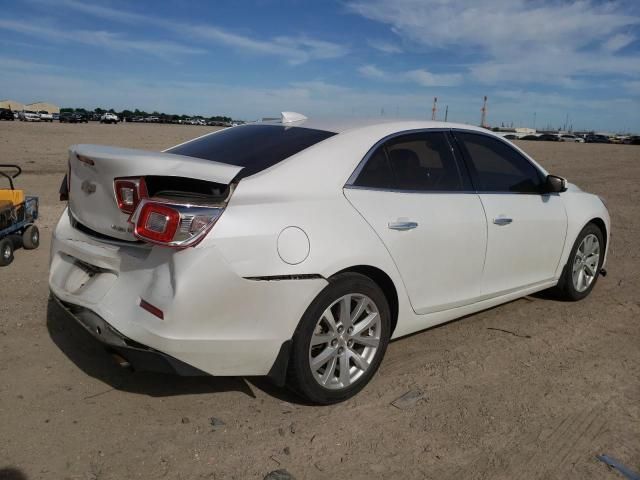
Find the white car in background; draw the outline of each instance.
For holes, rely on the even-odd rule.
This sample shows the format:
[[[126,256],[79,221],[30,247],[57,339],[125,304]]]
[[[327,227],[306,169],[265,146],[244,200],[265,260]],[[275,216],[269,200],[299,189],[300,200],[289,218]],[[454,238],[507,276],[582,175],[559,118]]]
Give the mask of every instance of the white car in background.
[[[567,300],[581,300],[593,289],[605,262],[610,230],[609,214],[601,199],[546,171],[520,149],[487,130],[465,125],[422,121],[315,121],[298,114],[284,112],[280,121],[244,125],[207,134],[161,153],[92,145],[71,146],[68,178],[62,189],[69,202],[53,233],[49,284],[54,299],[77,321],[115,353],[120,362],[144,368],[226,376],[268,375],[280,386],[285,383],[315,403],[325,404],[345,400],[360,391],[376,372],[390,340],[552,287]]]
[[[557,137],[559,137],[559,141],[564,142],[585,143],[584,139],[578,136],[571,134],[562,134]]]
[[[38,113],[40,120],[40,121],[47,122],[53,122],[54,119],[53,114],[50,113],[46,111],[42,110],[43,111],[39,111]]]
[[[28,110],[23,110],[18,113],[18,117],[20,121],[34,122],[38,122],[42,121],[40,116],[37,112]]]
[[[105,112],[100,118],[100,123],[107,124],[116,124],[120,121],[117,115],[113,113]]]

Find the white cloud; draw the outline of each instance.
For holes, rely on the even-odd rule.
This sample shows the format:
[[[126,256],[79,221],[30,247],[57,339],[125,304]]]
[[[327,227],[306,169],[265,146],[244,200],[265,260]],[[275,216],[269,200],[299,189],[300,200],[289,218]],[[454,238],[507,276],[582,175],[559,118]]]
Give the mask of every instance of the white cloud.
[[[613,36],[606,40],[603,45],[604,50],[611,52],[615,52],[622,49],[634,41],[636,39],[633,35],[625,33],[621,33]]]
[[[383,53],[388,54],[396,54],[403,53],[403,50],[397,45],[389,42],[378,40],[368,40],[369,46]]]
[[[151,55],[164,57],[205,53],[205,50],[169,41],[152,41],[131,39],[116,33],[105,31],[72,30],[65,28],[56,28],[46,24],[30,23],[25,20],[0,19],[0,29],[7,30],[43,39],[49,42],[70,42],[110,49],[124,51],[136,51]]]
[[[383,79],[388,78],[387,73],[383,71],[374,65],[368,64],[370,65],[364,65],[358,68],[360,74],[367,78],[376,79]]]
[[[428,71],[424,69],[416,69],[407,71],[393,72],[384,71],[374,65],[369,64],[360,67],[358,70],[361,75],[367,78],[381,80],[389,82],[413,83],[423,87],[431,87],[440,86],[447,87],[459,85],[462,81],[462,75],[457,73],[437,74]]]
[[[198,41],[201,46],[203,41],[211,41],[226,45],[239,50],[257,54],[270,55],[284,58],[288,63],[295,65],[318,59],[328,59],[340,57],[346,55],[349,51],[347,47],[336,43],[304,36],[293,37],[281,36],[273,38],[256,38],[246,35],[242,35],[217,26],[203,23],[189,23],[166,19],[130,11],[103,6],[87,4],[73,0],[61,0],[55,3],[51,3],[45,0],[33,0],[37,3],[66,8],[103,19],[130,24],[148,24]]]
[[[447,48],[468,51],[475,49],[480,60],[472,63],[472,73],[477,80],[488,83],[541,81],[560,84],[570,82],[572,76],[605,74],[636,75],[640,59],[638,55],[613,55],[633,40],[633,36],[620,31],[640,24],[640,17],[631,14],[619,3],[598,3],[588,0],[571,0],[564,2],[513,0],[463,0],[452,2],[441,0],[377,0],[369,1],[355,0],[348,4],[350,10],[364,17],[389,25],[392,31],[409,42],[428,50]]]

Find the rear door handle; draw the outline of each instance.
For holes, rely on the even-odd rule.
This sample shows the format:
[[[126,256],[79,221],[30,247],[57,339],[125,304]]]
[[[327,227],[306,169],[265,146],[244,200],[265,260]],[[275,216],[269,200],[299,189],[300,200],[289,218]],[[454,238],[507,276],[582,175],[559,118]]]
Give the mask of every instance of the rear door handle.
[[[407,221],[397,221],[395,222],[389,222],[388,224],[388,228],[390,229],[402,231],[414,229],[418,227],[418,223],[417,222]]]
[[[500,226],[508,225],[512,223],[514,219],[502,216],[500,216],[493,219],[493,223]]]

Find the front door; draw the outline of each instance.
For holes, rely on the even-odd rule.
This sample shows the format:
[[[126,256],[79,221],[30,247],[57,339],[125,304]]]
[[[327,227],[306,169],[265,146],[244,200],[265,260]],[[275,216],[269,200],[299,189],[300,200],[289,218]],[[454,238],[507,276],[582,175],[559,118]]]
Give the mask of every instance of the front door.
[[[456,131],[455,137],[464,154],[475,187],[478,192],[486,214],[488,241],[484,272],[482,280],[482,296],[496,296],[553,279],[564,247],[567,225],[567,217],[562,198],[559,194],[544,193],[545,174],[523,155],[505,141],[484,134]]]

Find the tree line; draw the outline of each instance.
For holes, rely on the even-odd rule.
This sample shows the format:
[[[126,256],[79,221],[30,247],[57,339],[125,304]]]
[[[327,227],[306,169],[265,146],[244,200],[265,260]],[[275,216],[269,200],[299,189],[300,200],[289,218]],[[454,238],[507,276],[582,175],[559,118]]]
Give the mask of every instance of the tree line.
[[[209,116],[193,115],[195,116],[185,115],[168,114],[156,111],[150,112],[138,109],[132,110],[127,109],[120,111],[115,111],[113,108],[105,109],[98,107],[92,110],[88,110],[84,108],[78,108],[66,107],[60,109],[60,113],[78,113],[88,115],[92,114],[101,115],[105,113],[113,113],[123,120],[128,118],[139,117],[145,118],[148,117],[156,117],[161,121],[173,121],[191,119],[202,119],[210,121],[230,123],[234,120],[230,117],[226,116]]]

